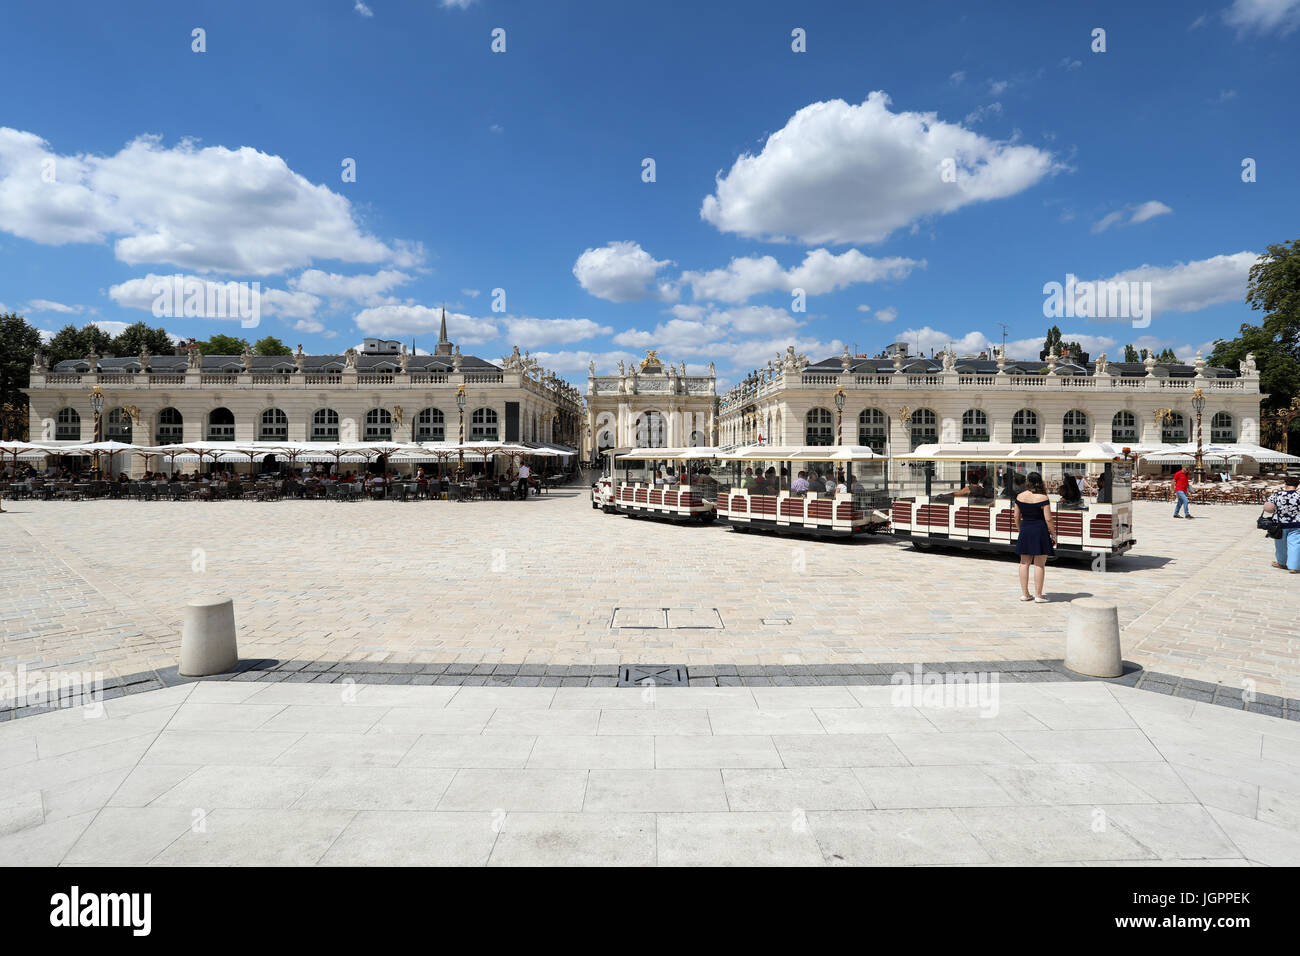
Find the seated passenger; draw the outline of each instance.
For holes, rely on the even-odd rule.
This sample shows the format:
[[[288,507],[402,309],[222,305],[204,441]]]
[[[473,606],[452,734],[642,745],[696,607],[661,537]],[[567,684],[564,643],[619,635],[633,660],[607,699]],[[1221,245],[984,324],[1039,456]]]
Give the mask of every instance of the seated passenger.
[[[802,495],[807,493],[809,489],[809,483],[806,471],[799,471],[797,476],[790,489],[792,495]]]
[[[756,493],[758,482],[754,476],[753,469],[747,467],[744,471],[741,483],[741,487],[752,494]]]
[[[1072,509],[1082,509],[1084,505],[1079,487],[1076,478],[1072,475],[1066,474],[1061,485],[1059,508]]]

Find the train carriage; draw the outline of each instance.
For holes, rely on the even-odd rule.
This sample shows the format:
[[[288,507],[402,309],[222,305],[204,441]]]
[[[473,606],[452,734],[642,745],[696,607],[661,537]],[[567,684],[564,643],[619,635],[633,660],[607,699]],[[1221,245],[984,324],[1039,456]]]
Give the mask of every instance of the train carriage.
[[[1086,557],[1123,554],[1134,546],[1131,488],[1134,461],[1106,443],[1040,444],[952,443],[919,446],[915,452],[895,457],[897,463],[911,463],[923,476],[925,494],[893,499],[890,510],[893,534],[922,547],[953,547],[968,550],[1014,552],[1016,543],[1012,501],[1021,488],[1017,479],[1037,470],[1049,487],[1049,506],[1057,527],[1056,555],[1060,557]],[[1068,473],[1095,483],[1095,494],[1076,507],[1064,504],[1053,488]]]
[[[715,516],[716,484],[711,477],[715,448],[630,448],[609,456],[612,463],[609,491],[612,509],[618,513],[636,517],[648,517],[681,522],[691,521],[705,523],[713,521]]]
[[[884,459],[865,446],[759,446],[716,453],[723,466],[718,477],[717,517],[738,529],[837,536],[847,536],[886,531],[888,514],[878,509],[889,505]]]

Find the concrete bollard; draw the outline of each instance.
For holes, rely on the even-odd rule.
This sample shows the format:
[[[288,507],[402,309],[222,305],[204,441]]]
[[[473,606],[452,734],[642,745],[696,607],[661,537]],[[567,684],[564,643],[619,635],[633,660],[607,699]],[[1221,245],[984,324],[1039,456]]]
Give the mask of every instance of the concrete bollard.
[[[1117,607],[1114,602],[1096,598],[1078,598],[1071,602],[1068,613],[1064,666],[1071,671],[1092,677],[1115,678],[1123,674]]]
[[[233,603],[232,599],[208,598],[193,600],[185,607],[181,645],[179,672],[182,676],[198,677],[230,672],[236,667],[238,660]]]

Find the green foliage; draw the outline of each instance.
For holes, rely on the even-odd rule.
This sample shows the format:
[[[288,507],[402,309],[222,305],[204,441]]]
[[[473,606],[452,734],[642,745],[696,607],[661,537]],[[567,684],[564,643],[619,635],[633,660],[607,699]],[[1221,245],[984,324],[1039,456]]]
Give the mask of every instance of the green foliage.
[[[94,324],[88,324],[79,329],[70,323],[57,332],[49,342],[46,350],[49,363],[52,367],[59,362],[71,359],[84,359],[93,351],[101,357],[111,353],[112,336]]]
[[[1129,363],[1136,363],[1142,361],[1137,349],[1131,344],[1124,345],[1124,362]]]
[[[249,348],[249,343],[244,339],[221,334],[215,334],[205,341],[201,341],[197,343],[199,349],[205,355],[230,355],[235,356],[242,355],[245,349]]]
[[[253,353],[258,356],[289,356],[293,354],[292,350],[279,339],[272,336],[266,336],[255,343],[253,347]]]
[[[40,345],[41,338],[39,330],[28,324],[24,318],[14,313],[0,315],[0,404],[27,408],[27,398],[20,390],[28,386],[29,372],[36,350]]]
[[[119,357],[138,356],[143,345],[151,355],[174,355],[174,346],[171,336],[162,328],[151,328],[142,321],[129,326],[113,339],[109,347],[111,353]]]

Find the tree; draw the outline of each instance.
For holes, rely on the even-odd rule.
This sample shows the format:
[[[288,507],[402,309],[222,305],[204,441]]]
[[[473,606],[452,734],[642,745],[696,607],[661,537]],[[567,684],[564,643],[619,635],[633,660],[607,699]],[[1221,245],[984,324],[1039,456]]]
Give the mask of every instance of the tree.
[[[249,349],[249,344],[245,339],[237,338],[222,334],[215,334],[205,341],[197,342],[199,350],[205,355],[242,355],[245,349]]]
[[[1058,326],[1053,325],[1048,331],[1045,337],[1044,346],[1044,352],[1049,353],[1055,349],[1059,354],[1062,341],[1062,336]]]
[[[151,328],[142,320],[129,326],[111,340],[110,349],[116,356],[138,356],[142,347],[147,349],[150,355],[170,355],[175,351],[172,337],[162,328]]]
[[[1268,394],[1261,404],[1268,413],[1287,406],[1300,391],[1300,239],[1288,242],[1271,244],[1250,269],[1246,301],[1255,310],[1265,313],[1261,325],[1242,323],[1239,336],[1230,340],[1216,340],[1214,349],[1208,360],[1210,364],[1238,370],[1247,352],[1254,354],[1260,378],[1260,391]]]
[[[79,329],[70,323],[53,336],[47,346],[48,360],[51,366],[68,359],[84,359],[92,350],[99,355],[109,354],[112,343],[112,337],[97,325],[88,324]]]
[[[1141,361],[1138,351],[1130,344],[1126,344],[1124,347],[1124,362],[1129,363],[1136,363]]]
[[[258,356],[291,356],[294,352],[277,337],[267,336],[253,344],[253,353]]]
[[[20,390],[29,385],[29,372],[35,353],[41,342],[41,333],[15,313],[0,315],[0,418],[2,438],[15,439],[25,436],[28,404],[27,396]]]
[[[1179,364],[1179,360],[1171,348],[1167,347],[1156,355],[1156,361],[1162,363]]]

